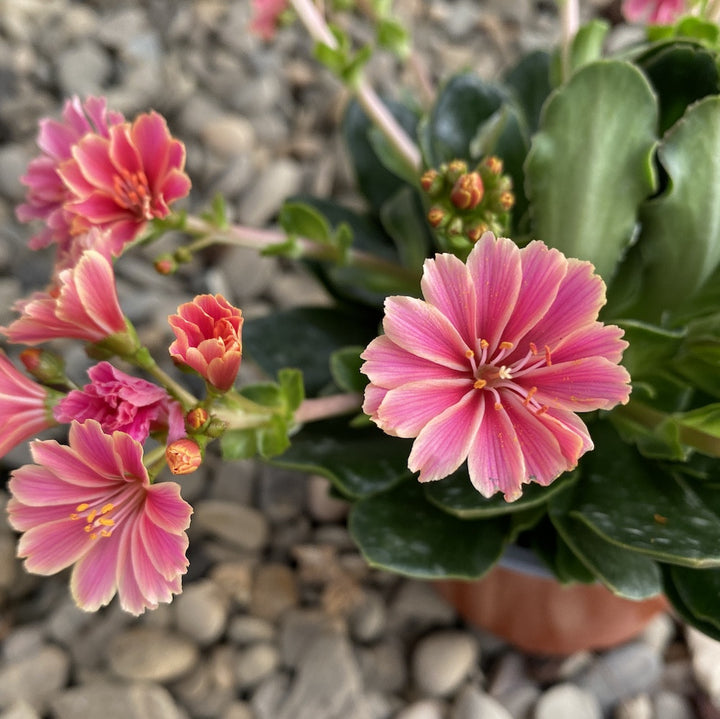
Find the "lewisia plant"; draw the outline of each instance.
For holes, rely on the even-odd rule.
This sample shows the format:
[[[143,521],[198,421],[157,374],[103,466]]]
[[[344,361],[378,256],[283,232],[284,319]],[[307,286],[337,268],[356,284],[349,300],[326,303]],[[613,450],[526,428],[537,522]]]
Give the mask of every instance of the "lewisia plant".
[[[610,27],[597,19],[582,27],[576,1],[558,2],[562,31],[557,48],[533,52],[492,82],[469,71],[454,75],[416,100],[381,102],[364,72],[373,52],[338,29],[363,22],[376,51],[406,62],[413,44],[384,1],[319,11],[309,0],[259,2],[253,27],[270,43],[280,20],[302,22],[316,44],[316,57],[349,89],[341,132],[364,209],[309,197],[287,199],[273,227],[251,228],[233,222],[220,198],[198,216],[188,211],[184,144],[155,108],[127,120],[100,98],[70,98],[59,120],[43,119],[38,137],[40,152],[23,177],[28,192],[17,218],[32,223],[30,246],[56,253],[47,284],[14,305],[19,317],[0,329],[10,348],[0,358],[2,453],[52,427],[56,438],[32,441],[32,463],[12,471],[9,512],[28,571],[49,575],[71,566],[71,591],[79,606],[92,611],[117,596],[122,607],[136,614],[181,592],[191,508],[182,497],[182,480],[216,450],[227,460],[255,457],[323,474],[352,505],[349,529],[370,565],[421,578],[479,578],[514,544],[530,552],[562,582],[600,582],[619,596],[639,600],[663,593],[682,618],[720,639],[720,610],[705,601],[720,591],[720,114],[720,2],[624,2],[627,21],[646,25],[643,39],[613,56],[602,52]],[[237,245],[305,264],[331,300],[323,307],[296,307],[249,319],[224,296],[202,287],[170,315],[162,355],[144,345],[124,311],[115,273],[128,255],[164,236],[153,267],[167,275],[213,245]],[[87,373],[65,366],[59,353],[71,341],[83,343],[93,362]],[[238,380],[247,361],[264,380],[251,385]]]

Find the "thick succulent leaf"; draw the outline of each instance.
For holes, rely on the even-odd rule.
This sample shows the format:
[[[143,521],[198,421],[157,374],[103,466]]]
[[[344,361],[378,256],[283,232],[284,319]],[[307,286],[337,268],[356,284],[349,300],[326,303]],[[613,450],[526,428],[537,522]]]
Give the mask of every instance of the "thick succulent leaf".
[[[623,443],[609,424],[597,421],[593,426],[594,451],[587,454],[581,464],[581,476],[576,486],[573,505],[567,514],[582,521],[608,541],[663,562],[698,568],[720,566],[720,507],[712,508],[698,492],[702,485],[666,471],[660,464],[643,459],[632,446]]]
[[[462,520],[445,513],[427,501],[419,483],[411,479],[390,490],[361,500],[354,505],[350,515],[349,528],[362,553],[370,565],[405,575],[427,579],[452,578],[475,579],[486,573],[499,558],[505,545],[509,522],[503,517],[480,520]]]
[[[520,61],[505,77],[505,83],[509,87],[524,113],[526,124],[530,132],[535,132],[538,126],[542,106],[551,91],[550,78],[550,55],[543,51],[535,51],[523,57]]]
[[[720,633],[720,569],[692,569],[684,567],[673,566],[669,568],[670,576],[679,596],[685,605],[692,613],[696,617],[715,626]]]
[[[482,496],[471,484],[467,469],[463,467],[451,475],[439,481],[426,484],[424,490],[428,500],[446,512],[465,519],[488,517],[517,512],[545,503],[556,493],[568,487],[575,479],[574,473],[566,473],[546,488],[534,483],[524,484],[522,496],[514,502],[507,502],[500,493],[488,499]]]
[[[670,602],[672,607],[681,619],[713,639],[720,641],[720,630],[715,623],[708,621],[697,616],[685,601],[674,581],[672,567],[666,565],[662,567],[663,571],[663,590],[666,597]]]
[[[366,496],[385,490],[410,474],[406,464],[412,441],[388,436],[373,425],[355,428],[349,425],[347,419],[336,418],[309,424],[291,438],[291,445],[283,455],[272,459],[274,464],[326,476],[337,490],[345,496],[352,499]]]
[[[642,283],[643,291],[637,308],[642,317],[655,321],[665,314],[686,312],[704,284],[710,279],[720,264],[720,97],[709,97],[693,105],[667,134],[658,151],[658,156],[669,177],[665,193],[643,206],[640,216],[642,228],[637,248],[642,255],[645,271]]]
[[[669,363],[679,352],[686,334],[686,330],[670,330],[634,320],[620,320],[617,324],[625,331],[624,338],[629,344],[623,355],[622,363],[629,372],[634,381],[657,374],[658,370]]]
[[[275,376],[283,367],[302,369],[307,396],[313,397],[332,381],[329,362],[333,352],[347,345],[366,345],[377,333],[377,321],[374,315],[335,308],[313,307],[300,307],[276,313],[271,316],[248,320],[243,324],[243,349],[245,354],[259,365],[269,376]]]
[[[618,261],[630,242],[635,224],[638,204],[653,192],[656,183],[652,163],[657,115],[656,99],[646,79],[639,70],[628,63],[619,61],[600,61],[585,66],[550,97],[544,108],[539,132],[534,136],[525,166],[526,188],[535,237],[571,256],[591,261],[607,283],[612,278]]]

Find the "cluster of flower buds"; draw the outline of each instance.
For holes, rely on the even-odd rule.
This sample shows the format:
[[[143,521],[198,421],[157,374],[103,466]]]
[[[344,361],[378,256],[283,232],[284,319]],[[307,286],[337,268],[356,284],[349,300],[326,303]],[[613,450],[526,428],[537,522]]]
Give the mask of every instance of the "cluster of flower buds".
[[[421,186],[432,202],[427,214],[428,221],[435,231],[447,240],[453,249],[469,248],[488,230],[499,236],[508,232],[510,213],[515,201],[511,178],[503,172],[503,161],[495,156],[487,156],[471,171],[465,161],[457,159],[441,165],[436,169],[429,169],[421,176]]]

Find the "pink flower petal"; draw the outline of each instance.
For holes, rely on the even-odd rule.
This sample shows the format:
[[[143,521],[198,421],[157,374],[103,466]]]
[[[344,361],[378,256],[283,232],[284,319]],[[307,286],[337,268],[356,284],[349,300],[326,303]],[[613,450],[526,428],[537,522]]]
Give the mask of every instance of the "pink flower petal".
[[[164,482],[159,484],[153,484],[148,489],[145,502],[144,510],[148,520],[165,531],[174,534],[181,534],[189,527],[192,510],[190,505],[181,498],[179,485],[174,482]]]
[[[25,567],[29,572],[42,575],[51,575],[56,573],[76,562],[88,550],[90,541],[88,534],[84,532],[82,522],[74,522],[68,518],[46,523],[28,529],[20,538],[17,552],[18,556],[25,559]]]
[[[420,471],[419,482],[431,481],[443,478],[456,470],[466,458],[475,439],[479,428],[483,422],[485,408],[482,394],[472,388],[460,402],[448,409],[425,426],[413,443],[412,449],[408,459],[408,466],[411,471]]]
[[[552,352],[552,361],[557,364],[578,359],[595,356],[601,356],[615,363],[620,362],[624,351],[628,345],[627,341],[623,340],[624,330],[614,325],[604,325],[598,321],[575,331],[562,340]]]
[[[116,536],[113,541],[106,541],[106,537],[94,541],[93,547],[76,563],[71,574],[70,587],[73,598],[79,607],[86,611],[95,611],[108,604],[115,595],[117,590],[116,575],[115,569],[118,563],[118,555],[120,544]]]

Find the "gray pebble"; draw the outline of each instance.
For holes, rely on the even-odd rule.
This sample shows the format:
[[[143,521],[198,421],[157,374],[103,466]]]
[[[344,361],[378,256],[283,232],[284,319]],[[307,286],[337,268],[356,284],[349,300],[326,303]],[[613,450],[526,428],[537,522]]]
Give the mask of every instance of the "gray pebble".
[[[188,586],[174,601],[177,625],[178,629],[201,646],[207,646],[218,640],[222,635],[227,624],[229,603],[227,595],[212,580],[202,580]]]
[[[438,700],[431,699],[427,699],[410,704],[403,709],[396,715],[395,719],[444,719],[445,715],[445,705]]]
[[[267,168],[263,170],[241,202],[238,209],[239,218],[242,223],[252,226],[261,226],[270,220],[278,211],[287,198],[300,192],[302,180],[301,169],[297,163],[287,158],[282,158],[272,162]]]
[[[455,691],[466,677],[474,671],[479,660],[479,648],[476,640],[469,633],[448,630],[435,632],[423,638],[414,649],[412,657],[412,674],[414,682],[422,693],[432,696],[445,696]]]
[[[247,690],[257,685],[262,681],[273,674],[279,665],[280,661],[278,649],[272,644],[263,642],[253,645],[239,652],[235,664],[235,673],[238,687],[242,690]]]
[[[67,683],[70,671],[70,659],[62,649],[53,645],[45,645],[36,652],[12,663],[4,663],[0,668],[0,709],[6,709],[16,702],[23,700],[39,711],[43,711],[47,705],[48,700]]]
[[[257,510],[251,507],[225,501],[208,499],[200,501],[196,504],[191,527],[193,533],[203,533],[212,535],[237,548],[252,551],[258,551],[264,546],[268,538],[268,524],[264,516]]]
[[[269,620],[275,620],[291,608],[297,606],[299,599],[298,589],[295,577],[291,569],[283,564],[264,564],[257,568],[250,606],[250,611],[254,616]]]
[[[513,715],[498,701],[475,686],[467,685],[459,693],[450,712],[450,719],[504,719],[513,719]]]
[[[555,685],[549,689],[539,698],[535,710],[535,719],[602,719],[602,714],[600,704],[594,695],[572,684],[565,683]]]

